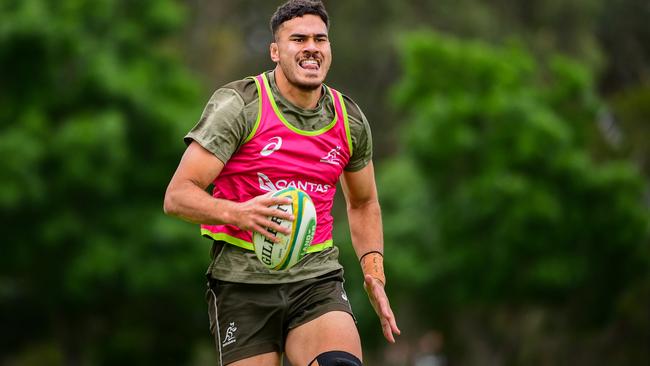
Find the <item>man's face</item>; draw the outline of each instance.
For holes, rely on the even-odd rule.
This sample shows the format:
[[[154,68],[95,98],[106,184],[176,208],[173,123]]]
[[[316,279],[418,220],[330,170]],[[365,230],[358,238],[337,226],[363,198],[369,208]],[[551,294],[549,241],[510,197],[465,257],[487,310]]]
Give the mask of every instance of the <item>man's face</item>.
[[[270,51],[272,60],[279,64],[288,81],[298,88],[305,90],[312,90],[320,87],[325,79],[331,63],[331,52],[327,29],[326,25],[318,15],[307,14],[302,17],[297,17],[283,23],[276,32],[275,42],[271,44]]]

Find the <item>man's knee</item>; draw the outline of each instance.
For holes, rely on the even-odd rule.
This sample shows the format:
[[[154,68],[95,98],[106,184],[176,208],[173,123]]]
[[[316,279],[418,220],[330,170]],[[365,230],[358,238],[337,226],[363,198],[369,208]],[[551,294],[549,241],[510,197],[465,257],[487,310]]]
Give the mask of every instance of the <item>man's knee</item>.
[[[361,360],[352,354],[344,351],[330,351],[319,354],[308,366],[362,366]]]

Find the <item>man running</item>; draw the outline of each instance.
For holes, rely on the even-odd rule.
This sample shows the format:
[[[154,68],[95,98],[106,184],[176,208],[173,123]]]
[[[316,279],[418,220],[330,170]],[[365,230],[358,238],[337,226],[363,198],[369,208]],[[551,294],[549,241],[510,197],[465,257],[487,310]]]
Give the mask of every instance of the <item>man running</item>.
[[[230,83],[213,94],[196,126],[184,137],[188,146],[167,189],[164,204],[165,213],[200,224],[202,234],[213,240],[212,261],[207,273],[209,281],[208,298],[211,330],[215,336],[219,365],[252,366],[279,366],[283,352],[293,366],[361,365],[362,354],[360,338],[343,285],[343,270],[338,261],[339,250],[332,242],[332,206],[337,183],[340,179],[346,201],[352,243],[364,273],[364,286],[380,321],[385,338],[392,343],[399,331],[384,288],[386,281],[383,269],[383,235],[371,154],[372,145],[369,125],[359,107],[350,98],[323,84],[331,63],[328,14],[320,1],[290,0],[278,8],[271,19],[272,41],[269,54],[276,67],[259,75]],[[264,267],[253,252],[252,230],[275,240],[265,228],[288,233],[269,219],[270,215],[292,220],[291,215],[268,207],[285,202],[286,198],[273,198],[267,193],[288,186],[301,187],[311,196],[317,211],[317,224],[313,242],[306,256],[288,271],[273,271]],[[210,183],[214,186],[212,196],[205,191]]]

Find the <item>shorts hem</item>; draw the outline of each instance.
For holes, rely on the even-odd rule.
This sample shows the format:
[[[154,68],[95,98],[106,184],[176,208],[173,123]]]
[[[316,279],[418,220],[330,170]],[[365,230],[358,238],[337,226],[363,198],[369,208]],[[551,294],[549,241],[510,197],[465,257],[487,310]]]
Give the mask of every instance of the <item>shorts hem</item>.
[[[231,363],[262,354],[272,352],[277,352],[279,356],[281,356],[281,352],[278,345],[271,343],[260,343],[262,344],[249,345],[224,354],[224,365],[227,365]]]
[[[288,325],[288,330],[294,329],[311,321],[316,319],[321,316],[334,311],[341,311],[349,314],[352,318],[355,324],[357,324],[357,321],[349,305],[345,304],[336,303],[332,303],[322,307],[322,311],[315,313],[309,315],[301,319],[294,324]]]

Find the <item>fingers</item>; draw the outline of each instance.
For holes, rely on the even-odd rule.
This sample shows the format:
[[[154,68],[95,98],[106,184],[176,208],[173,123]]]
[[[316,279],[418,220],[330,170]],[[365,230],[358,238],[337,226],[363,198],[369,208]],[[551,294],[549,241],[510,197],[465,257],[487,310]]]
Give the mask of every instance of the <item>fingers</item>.
[[[279,227],[279,229],[275,229],[265,226],[258,224],[256,224],[250,229],[260,234],[270,241],[274,243],[278,243],[282,241],[284,235],[288,235],[290,231],[289,229],[283,227]],[[275,223],[271,225],[276,225]]]
[[[269,193],[251,198],[250,200],[244,203],[266,208],[276,205],[292,205],[292,199],[288,197],[272,197],[270,191]]]
[[[254,224],[254,225],[251,229],[261,234],[268,239],[276,243],[282,241],[282,235],[277,234],[290,235],[291,233],[291,225],[285,226],[280,225],[273,217],[269,218],[272,214],[267,215],[269,216],[264,216],[259,222]]]
[[[395,343],[394,333],[395,334],[400,336],[401,332],[397,326],[396,321],[390,306],[386,303],[385,315],[382,319],[382,327],[385,338],[391,343]]]
[[[383,320],[382,321],[382,328],[383,334],[386,339],[389,343],[395,343],[395,339],[391,330],[390,326],[387,321]]]
[[[380,319],[383,334],[389,343],[395,343],[394,334],[399,335],[402,333],[398,328],[394,314],[390,306],[389,301],[385,293],[383,285],[380,281],[368,275],[364,276],[364,285],[369,296],[372,305]]]
[[[398,327],[394,315],[392,315],[392,309],[391,311],[391,317],[389,322],[390,324],[391,332],[398,335],[401,335],[401,331]]]
[[[270,197],[263,196],[256,198],[260,201],[256,202],[261,205],[255,212],[263,218],[259,223],[262,226],[270,229],[274,231],[286,234],[290,234],[290,228],[280,226],[274,218],[277,218],[285,220],[293,221],[295,217],[293,215],[291,209],[286,207],[287,205],[291,205],[292,201],[288,198],[276,197]]]
[[[287,198],[265,197],[258,202],[262,204],[262,206],[257,213],[262,217],[258,223],[262,228],[263,231],[256,230],[266,237],[276,242],[282,240],[275,234],[279,232],[288,236],[291,232],[291,225],[281,226],[278,219],[288,220],[291,221],[295,219],[290,209],[286,209],[286,205],[291,205],[291,200]]]
[[[262,196],[255,197],[250,200],[236,205],[236,210],[234,210],[234,217],[233,224],[243,229],[256,232],[273,242],[278,242],[282,240],[282,235],[277,234],[289,235],[291,232],[291,225],[281,225],[282,221],[277,219],[293,221],[294,217],[291,208],[287,209],[287,205],[291,205],[291,199],[286,197],[271,197],[267,194]]]
[[[279,218],[286,220],[292,221],[294,218],[293,214],[292,214],[290,209],[288,210],[283,210],[279,208],[269,207],[263,207],[261,208],[260,208],[258,214],[266,218],[276,217]]]
[[[395,318],[391,308],[386,297],[386,301],[380,301],[381,315],[381,321],[383,333],[386,339],[391,343],[395,343],[394,333],[395,334],[400,336],[401,332],[397,326]]]

